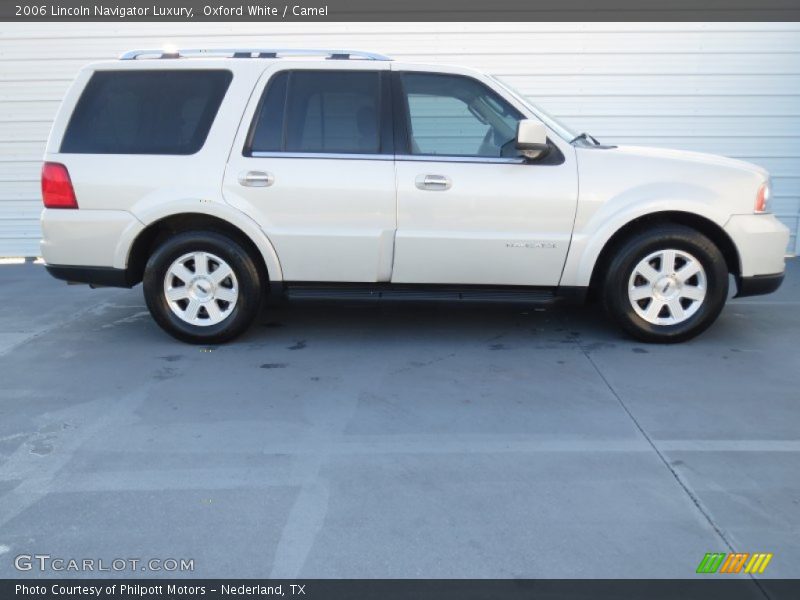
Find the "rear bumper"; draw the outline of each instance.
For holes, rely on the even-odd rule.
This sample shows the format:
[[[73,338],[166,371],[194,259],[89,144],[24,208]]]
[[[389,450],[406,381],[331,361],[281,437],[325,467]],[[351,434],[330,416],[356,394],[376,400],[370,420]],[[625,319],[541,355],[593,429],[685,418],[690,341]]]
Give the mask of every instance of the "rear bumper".
[[[136,284],[128,279],[128,270],[109,267],[82,266],[66,265],[48,265],[46,267],[47,271],[55,278],[66,281],[70,283],[80,283],[87,284],[98,287],[120,287],[129,288]]]
[[[47,264],[83,267],[111,267],[122,268],[126,266],[130,242],[145,227],[131,213],[119,210],[104,210],[82,209],[73,210],[57,209],[43,209],[41,216],[42,238],[40,246],[42,256]]]
[[[785,273],[777,273],[779,274],[761,275],[746,277],[737,277],[737,293],[735,297],[743,297],[768,294],[777,290],[783,282]]]

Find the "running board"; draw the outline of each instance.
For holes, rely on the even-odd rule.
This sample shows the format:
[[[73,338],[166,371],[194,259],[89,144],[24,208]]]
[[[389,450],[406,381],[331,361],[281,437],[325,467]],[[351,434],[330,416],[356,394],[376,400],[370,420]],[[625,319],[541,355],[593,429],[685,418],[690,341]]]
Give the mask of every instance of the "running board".
[[[540,288],[519,286],[493,287],[471,286],[380,284],[322,284],[288,283],[284,287],[285,295],[291,300],[368,300],[413,301],[425,302],[436,301],[501,302],[535,304],[550,304],[558,297],[554,288]]]

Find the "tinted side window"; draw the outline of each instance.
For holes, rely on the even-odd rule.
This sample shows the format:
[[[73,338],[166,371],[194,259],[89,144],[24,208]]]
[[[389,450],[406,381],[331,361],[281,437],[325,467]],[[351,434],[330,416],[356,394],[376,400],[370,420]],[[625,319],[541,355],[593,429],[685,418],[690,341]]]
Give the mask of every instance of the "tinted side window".
[[[249,156],[253,152],[341,153],[371,154],[381,152],[380,120],[380,74],[376,72],[295,70],[277,73],[268,84],[253,122],[244,154]]]
[[[480,82],[468,77],[433,73],[402,73],[401,78],[408,110],[409,150],[410,154],[491,157],[513,157],[519,155],[515,148],[516,126],[523,115],[496,93]]]
[[[61,153],[189,155],[199,151],[203,145],[232,77],[228,70],[143,70],[139,71],[99,71],[93,74],[74,109],[61,145]]]
[[[256,113],[253,125],[250,132],[250,139],[247,145],[249,150],[244,153],[249,156],[253,151],[259,152],[282,151],[284,146],[284,119],[289,72],[283,71],[271,77]]]

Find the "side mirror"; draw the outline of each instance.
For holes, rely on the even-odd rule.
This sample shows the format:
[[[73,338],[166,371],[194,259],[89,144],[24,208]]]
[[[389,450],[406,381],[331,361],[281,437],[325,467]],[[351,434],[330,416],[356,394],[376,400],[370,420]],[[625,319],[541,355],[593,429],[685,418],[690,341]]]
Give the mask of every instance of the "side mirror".
[[[549,150],[547,142],[547,130],[543,123],[537,120],[529,119],[524,119],[518,122],[516,141],[516,149],[520,151],[527,159],[533,160],[541,158],[546,155]]]

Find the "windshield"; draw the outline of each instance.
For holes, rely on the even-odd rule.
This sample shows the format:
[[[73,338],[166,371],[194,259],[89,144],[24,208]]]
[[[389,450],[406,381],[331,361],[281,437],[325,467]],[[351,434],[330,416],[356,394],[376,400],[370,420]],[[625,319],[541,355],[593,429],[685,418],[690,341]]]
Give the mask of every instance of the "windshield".
[[[563,124],[541,108],[535,105],[510,86],[498,78],[491,76],[491,79],[499,85],[516,99],[527,107],[549,128],[554,131],[561,137],[567,141],[571,141],[578,136],[578,133]]]

